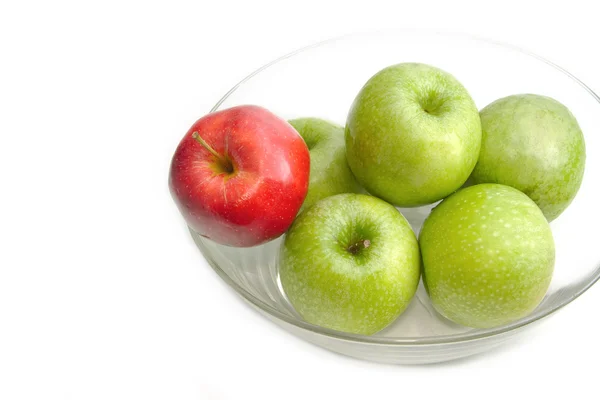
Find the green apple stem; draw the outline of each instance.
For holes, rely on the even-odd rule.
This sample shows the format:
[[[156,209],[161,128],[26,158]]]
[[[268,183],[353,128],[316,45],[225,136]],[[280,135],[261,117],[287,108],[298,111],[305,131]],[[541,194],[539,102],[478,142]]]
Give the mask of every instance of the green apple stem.
[[[192,133],[192,137],[214,156],[215,156],[220,163],[225,166],[230,164],[230,162],[224,157],[220,154],[215,151],[205,140],[201,137],[197,131],[196,131]]]
[[[366,239],[364,240],[359,240],[358,242],[354,243],[347,248],[347,251],[354,255],[358,253],[361,250],[369,247],[371,244],[370,240]]]

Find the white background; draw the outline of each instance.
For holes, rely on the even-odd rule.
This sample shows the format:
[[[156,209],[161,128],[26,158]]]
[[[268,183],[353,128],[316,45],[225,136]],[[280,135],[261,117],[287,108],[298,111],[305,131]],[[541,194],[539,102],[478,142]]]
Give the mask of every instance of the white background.
[[[128,1],[70,2],[60,0],[51,2],[14,1],[0,4],[0,310],[0,399],[260,399],[447,398],[515,398],[555,394],[567,398],[593,398],[597,384],[600,286],[593,287],[579,299],[517,341],[487,354],[441,365],[413,367],[379,365],[342,357],[305,343],[274,326],[243,303],[206,264],[192,242],[167,190],[168,162],[180,138],[197,118],[207,112],[221,95],[252,70],[290,50],[339,34],[376,29],[413,28],[464,32],[506,41],[535,51],[571,71],[596,91],[600,91],[600,61],[598,57],[598,17],[591,2],[536,2],[378,1],[330,3],[326,1],[268,2],[255,1],[135,2]]]

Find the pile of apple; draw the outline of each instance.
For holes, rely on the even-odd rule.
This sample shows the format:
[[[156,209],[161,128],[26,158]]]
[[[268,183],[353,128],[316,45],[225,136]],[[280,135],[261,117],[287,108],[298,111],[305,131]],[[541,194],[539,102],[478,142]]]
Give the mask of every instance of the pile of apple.
[[[421,276],[435,309],[449,320],[471,327],[490,328],[523,318],[541,302],[551,282],[556,254],[549,222],[559,216],[574,199],[583,178],[586,145],[579,125],[566,106],[548,97],[530,94],[509,96],[498,100],[479,111],[466,89],[451,74],[426,64],[406,63],[386,67],[367,81],[354,100],[344,128],[313,117],[286,122],[260,106],[239,106],[207,115],[195,123],[178,146],[172,162],[169,182],[172,195],[188,225],[202,236],[227,246],[256,246],[286,233],[279,255],[280,279],[287,297],[302,317],[311,323],[345,332],[372,334],[388,326],[405,310],[415,293]],[[415,207],[439,202],[425,221],[418,238],[397,207]]]

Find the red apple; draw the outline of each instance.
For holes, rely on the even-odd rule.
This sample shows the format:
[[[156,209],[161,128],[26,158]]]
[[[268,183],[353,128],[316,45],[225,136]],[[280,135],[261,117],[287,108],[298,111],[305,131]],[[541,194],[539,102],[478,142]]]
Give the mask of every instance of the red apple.
[[[256,106],[244,105],[208,114],[197,121],[182,139],[172,159],[169,181],[171,193],[179,209],[189,226],[201,235],[221,244],[240,247],[254,246],[276,238],[285,232],[294,220],[307,194],[309,178],[310,156],[305,142],[292,126],[266,109]]]

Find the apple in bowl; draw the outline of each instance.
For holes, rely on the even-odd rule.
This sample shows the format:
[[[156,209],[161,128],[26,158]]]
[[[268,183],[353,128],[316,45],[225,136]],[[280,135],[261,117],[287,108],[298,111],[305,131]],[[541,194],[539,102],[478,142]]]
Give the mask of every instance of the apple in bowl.
[[[247,104],[209,114],[199,119],[189,130],[181,141],[172,159],[169,177],[169,187],[173,198],[189,227],[202,236],[221,244],[239,247],[248,247],[262,244],[283,234],[294,220],[307,194],[310,168],[310,157],[306,144],[291,125],[264,108]]]
[[[414,63],[404,63],[388,67],[375,74],[363,87],[355,98],[347,118],[345,137],[348,163],[358,182],[370,193],[400,207],[412,207],[430,204],[447,196],[464,184],[476,164],[481,144],[481,123],[477,107],[464,86],[449,73],[429,65]]]
[[[301,209],[307,209],[321,199],[334,195],[344,193],[359,193],[363,191],[353,175],[347,163],[344,136],[344,128],[328,121],[317,118],[297,118],[289,121],[305,141],[309,149],[311,160],[310,176],[308,193]]]
[[[509,186],[497,184],[479,184],[459,190],[441,202],[431,213],[425,222],[419,236],[423,265],[423,280],[433,305],[438,312],[447,318],[462,325],[478,328],[491,328],[509,323],[528,315],[542,300],[551,282],[555,258],[555,245],[550,227],[540,208],[525,194]]]
[[[346,193],[325,198],[301,213],[287,233],[279,254],[279,272],[283,289],[294,308],[307,321],[317,325],[345,332],[369,335],[380,331],[396,319],[408,306],[416,291],[420,275],[420,258],[418,242],[408,222],[396,208],[382,200],[365,194]]]
[[[512,186],[528,195],[540,208],[549,221],[556,219],[570,204],[576,196],[583,179],[586,158],[585,141],[582,131],[576,119],[566,106],[549,97],[533,94],[522,94],[508,96],[495,101],[480,111],[483,135],[480,155],[471,177],[473,183],[497,183]]]

